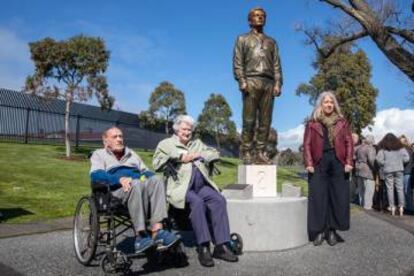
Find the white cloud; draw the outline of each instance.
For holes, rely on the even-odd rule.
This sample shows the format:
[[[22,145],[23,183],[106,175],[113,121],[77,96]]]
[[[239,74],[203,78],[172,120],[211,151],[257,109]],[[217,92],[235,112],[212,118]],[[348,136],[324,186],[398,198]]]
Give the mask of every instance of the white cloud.
[[[0,27],[0,87],[18,90],[22,89],[26,76],[31,73],[30,60],[30,54],[28,44],[20,38],[13,32],[2,27]]]
[[[295,151],[297,151],[299,146],[301,145],[303,141],[304,126],[305,125],[301,124],[300,125],[292,129],[290,129],[286,131],[278,133],[278,148],[279,150],[283,150],[289,148]]]
[[[9,30],[0,27],[0,60],[5,61],[11,61],[15,62],[24,63],[28,61],[29,55],[29,49],[28,44],[19,38],[16,34]]]
[[[112,85],[111,94],[115,95],[115,103],[114,107],[120,110],[137,114],[138,113],[143,110],[148,110],[149,103],[148,105],[150,94],[154,88],[154,85],[146,83],[140,83],[134,82],[127,84],[116,84]]]
[[[163,56],[162,50],[157,43],[157,42],[147,37],[138,35],[116,35],[118,36],[113,36],[109,42],[110,46],[112,46],[112,53],[115,58],[119,58],[123,62],[129,64],[138,64],[143,65],[156,62]]]
[[[408,109],[390,108],[378,112],[374,119],[374,123],[371,127],[371,131],[368,127],[362,130],[363,135],[371,134],[375,136],[375,141],[378,142],[382,139],[384,135],[390,132],[394,133],[397,136],[404,134],[408,137],[409,141],[414,142],[414,109]],[[289,148],[296,151],[303,141],[304,125],[300,124],[299,126],[279,133],[279,140],[278,149],[283,150]]]
[[[75,20],[72,24],[74,28],[81,30],[83,32],[94,35],[101,36],[106,42],[111,54],[111,62],[121,63],[125,65],[145,65],[157,63],[160,64],[160,60],[165,56],[165,51],[162,46],[162,40],[156,35],[142,35],[136,32],[133,33],[116,29],[112,26],[106,26],[98,25],[88,21],[82,20]]]
[[[412,142],[414,138],[414,109],[407,109],[392,108],[384,110],[378,112],[374,120],[374,124],[369,131],[368,127],[363,130],[363,135],[370,134],[374,135],[376,142],[380,141],[383,137],[383,136],[389,132],[391,132],[398,136],[404,133],[409,139]]]

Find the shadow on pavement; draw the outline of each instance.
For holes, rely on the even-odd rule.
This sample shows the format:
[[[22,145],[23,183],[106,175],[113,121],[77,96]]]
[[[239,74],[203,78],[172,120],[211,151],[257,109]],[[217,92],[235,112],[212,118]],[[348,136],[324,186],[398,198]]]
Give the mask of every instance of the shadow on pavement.
[[[21,208],[0,208],[0,221],[6,221],[9,219],[26,215],[30,215],[35,214],[25,209]]]
[[[25,274],[22,274],[7,266],[1,263],[0,264],[0,275],[5,276],[22,276]]]
[[[147,258],[147,260],[142,266],[142,270],[136,271],[132,270],[127,272],[126,275],[144,275],[156,272],[160,272],[174,268],[178,268],[185,267],[189,265],[188,258],[184,250],[182,244],[178,244],[177,246],[167,251],[163,251],[161,252],[155,251],[148,253],[145,255],[136,255],[130,258],[132,259],[140,259]],[[117,249],[128,255],[134,255],[134,237],[128,237],[123,240],[117,245]]]

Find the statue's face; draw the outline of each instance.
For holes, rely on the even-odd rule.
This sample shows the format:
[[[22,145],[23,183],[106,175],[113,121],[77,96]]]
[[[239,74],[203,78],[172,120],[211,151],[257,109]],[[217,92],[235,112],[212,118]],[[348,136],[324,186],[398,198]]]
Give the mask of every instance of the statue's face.
[[[266,21],[266,16],[264,12],[260,10],[255,10],[250,14],[249,19],[249,23],[251,27],[262,27],[265,25]]]

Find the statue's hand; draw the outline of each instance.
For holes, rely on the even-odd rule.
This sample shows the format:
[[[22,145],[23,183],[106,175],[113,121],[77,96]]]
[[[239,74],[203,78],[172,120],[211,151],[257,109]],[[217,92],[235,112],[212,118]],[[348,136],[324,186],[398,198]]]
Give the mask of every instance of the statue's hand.
[[[279,97],[281,94],[281,87],[277,85],[275,87],[274,85],[273,92],[273,96],[275,97]]]
[[[241,92],[247,93],[248,92],[247,87],[248,89],[247,84],[247,82],[240,82],[239,84],[239,88]]]

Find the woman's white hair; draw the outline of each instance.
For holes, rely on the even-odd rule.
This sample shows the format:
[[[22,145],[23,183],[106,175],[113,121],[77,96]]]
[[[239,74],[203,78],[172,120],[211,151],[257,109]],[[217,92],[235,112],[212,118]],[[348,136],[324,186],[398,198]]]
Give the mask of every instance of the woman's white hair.
[[[325,98],[329,96],[333,101],[334,103],[334,112],[336,112],[337,113],[339,117],[343,117],[343,115],[340,108],[336,97],[333,91],[325,91],[321,93],[318,98],[314,109],[312,114],[312,118],[315,120],[319,120],[317,119],[321,117],[323,111],[322,110],[322,103]]]
[[[365,144],[371,145],[375,144],[375,139],[373,135],[369,134],[365,136],[364,141]]]
[[[176,134],[178,130],[180,125],[183,123],[187,123],[187,124],[191,125],[192,131],[194,130],[195,126],[195,122],[193,118],[191,116],[187,115],[178,115],[174,121],[173,128],[173,129]]]

